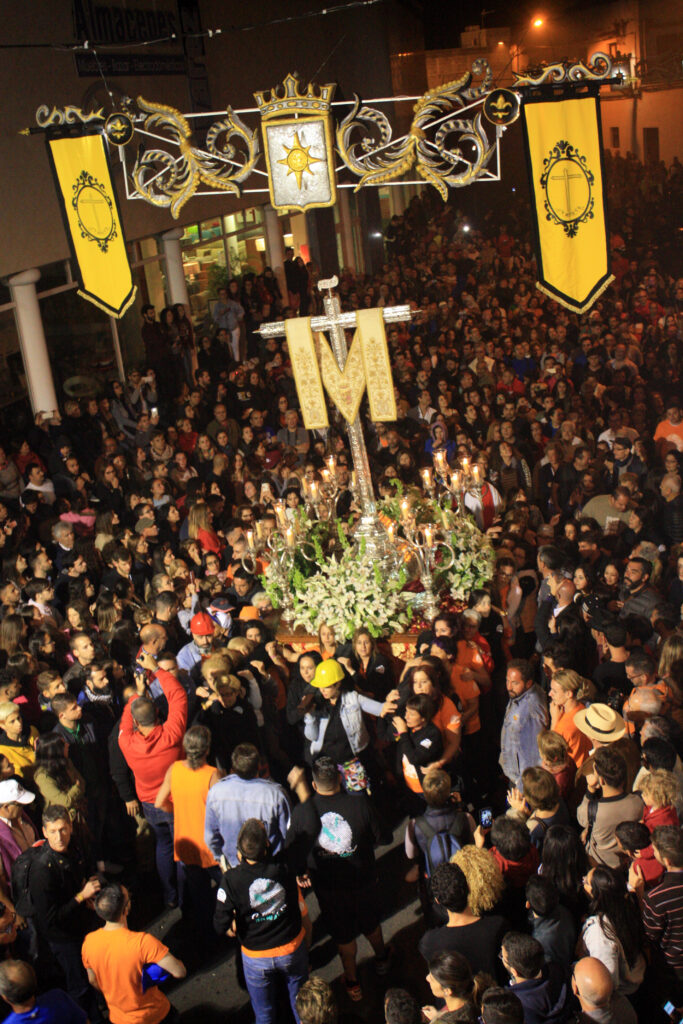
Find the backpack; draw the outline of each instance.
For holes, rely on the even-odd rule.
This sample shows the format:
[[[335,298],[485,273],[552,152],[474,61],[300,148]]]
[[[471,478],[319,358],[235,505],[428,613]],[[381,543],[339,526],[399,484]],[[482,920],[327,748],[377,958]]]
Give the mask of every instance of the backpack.
[[[32,917],[35,911],[29,888],[29,878],[31,866],[42,853],[45,846],[45,840],[39,840],[19,855],[12,866],[11,875],[11,891],[16,912],[23,917]]]
[[[457,823],[457,816],[447,829],[437,832],[429,823],[423,815],[415,820],[414,825],[415,830],[419,831],[426,843],[426,874],[429,879],[438,865],[450,862],[451,857],[462,848],[455,834]]]

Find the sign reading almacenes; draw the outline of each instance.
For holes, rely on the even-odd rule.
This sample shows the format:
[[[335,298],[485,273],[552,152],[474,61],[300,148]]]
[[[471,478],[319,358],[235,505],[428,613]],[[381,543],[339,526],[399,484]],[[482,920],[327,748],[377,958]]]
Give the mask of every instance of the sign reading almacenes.
[[[148,42],[180,33],[180,25],[177,11],[170,9],[132,9],[113,4],[96,3],[91,0],[74,0],[73,9],[75,38],[101,44]]]

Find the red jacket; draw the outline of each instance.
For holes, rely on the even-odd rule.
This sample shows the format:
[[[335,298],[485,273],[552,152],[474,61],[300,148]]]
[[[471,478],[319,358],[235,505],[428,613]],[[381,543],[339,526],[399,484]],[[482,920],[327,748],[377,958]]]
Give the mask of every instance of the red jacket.
[[[516,888],[523,888],[530,877],[537,873],[540,860],[538,852],[535,846],[532,845],[522,861],[512,861],[505,858],[495,847],[491,848],[490,853],[500,868],[506,885]]]
[[[167,769],[182,755],[182,742],[187,723],[187,697],[183,688],[173,675],[165,670],[159,669],[156,674],[168,703],[168,718],[164,724],[157,724],[148,735],[144,736],[135,729],[130,706],[137,697],[132,697],[125,707],[121,719],[119,737],[120,748],[134,776],[137,795],[141,802],[153,803],[164,779]]]
[[[666,825],[678,827],[679,823],[678,815],[675,808],[671,805],[666,806],[654,809],[645,805],[642,821],[648,828],[651,833],[658,826]]]

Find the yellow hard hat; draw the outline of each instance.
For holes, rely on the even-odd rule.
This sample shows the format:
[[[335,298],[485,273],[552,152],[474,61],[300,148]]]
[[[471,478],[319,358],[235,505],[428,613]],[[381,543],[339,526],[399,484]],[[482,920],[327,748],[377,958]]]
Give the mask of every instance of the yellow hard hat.
[[[343,680],[345,676],[342,666],[335,659],[329,659],[319,663],[316,668],[315,674],[310,685],[321,689],[330,687]]]

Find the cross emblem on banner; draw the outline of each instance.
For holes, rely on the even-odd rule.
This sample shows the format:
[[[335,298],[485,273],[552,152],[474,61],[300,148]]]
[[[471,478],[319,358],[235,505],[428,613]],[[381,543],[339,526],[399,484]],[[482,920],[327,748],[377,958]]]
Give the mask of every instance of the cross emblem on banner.
[[[572,209],[571,202],[571,179],[581,179],[585,177],[584,175],[580,173],[570,174],[569,169],[565,166],[562,173],[557,175],[551,175],[551,180],[564,181],[566,208],[566,214],[570,215]]]

